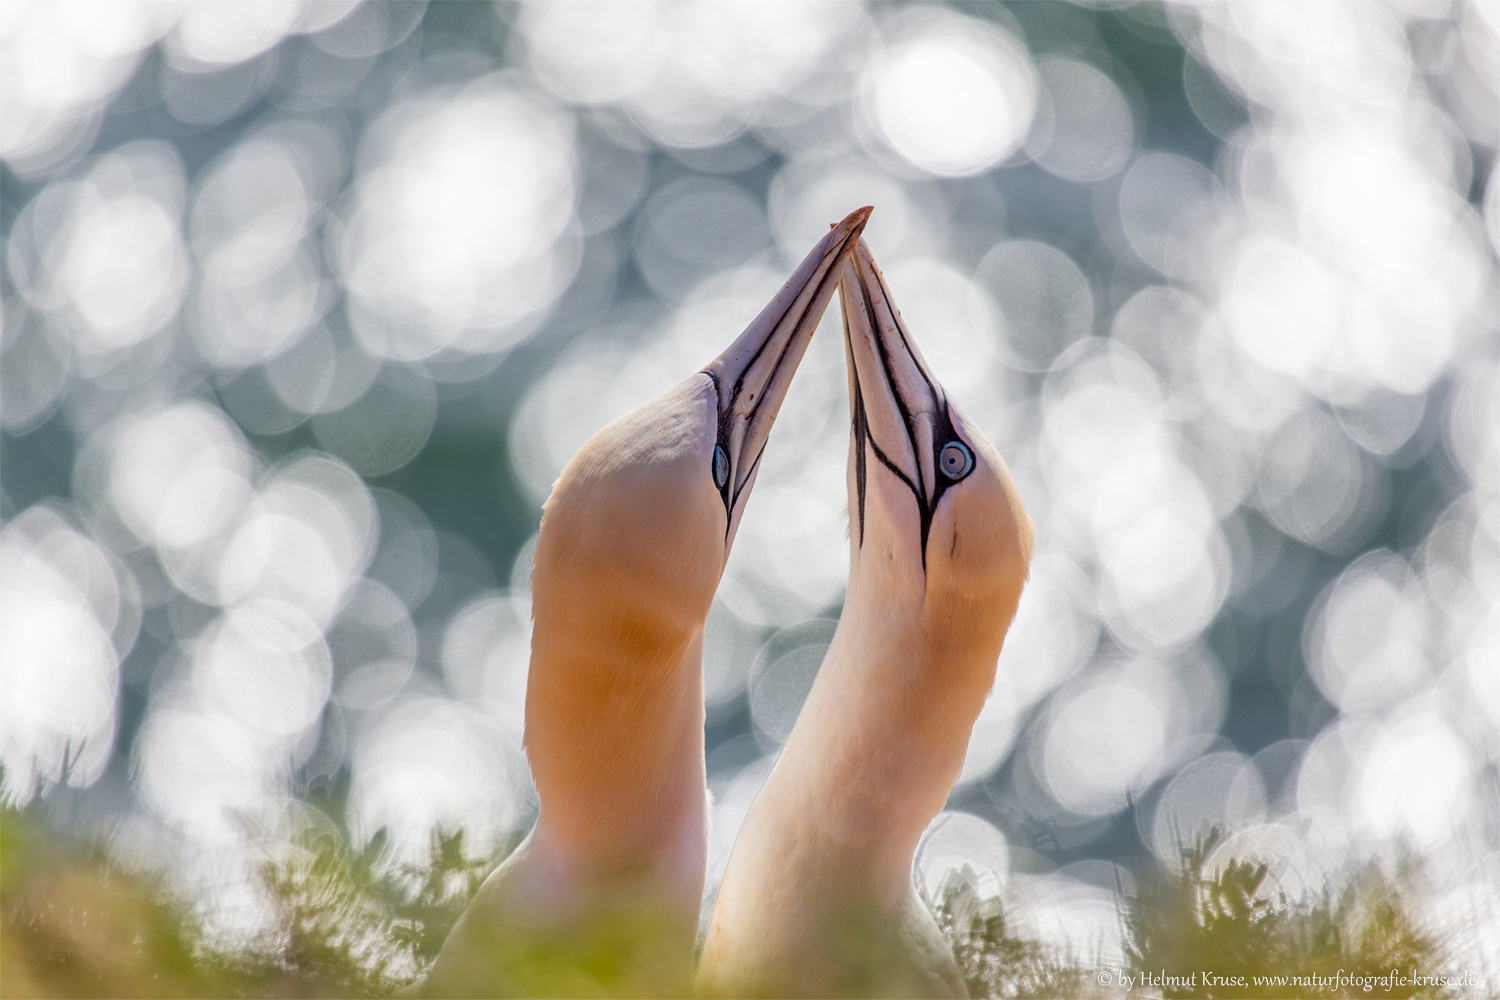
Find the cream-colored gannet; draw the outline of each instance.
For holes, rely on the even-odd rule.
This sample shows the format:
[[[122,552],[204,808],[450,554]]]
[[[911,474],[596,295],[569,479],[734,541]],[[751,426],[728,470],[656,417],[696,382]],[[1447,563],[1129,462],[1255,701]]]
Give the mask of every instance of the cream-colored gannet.
[[[703,733],[702,644],[705,621],[778,408],[871,209],[865,207],[832,228],[763,311],[718,359],[665,394],[610,423],[585,443],[562,471],[544,508],[532,576],[534,630],[525,709],[525,744],[540,804],[536,826],[511,856],[488,878],[449,936],[420,992],[432,995],[684,995],[690,987],[705,868],[707,811]]]
[[[965,996],[965,986],[950,950],[913,886],[912,855],[925,828],[941,809],[961,770],[971,729],[994,681],[997,657],[1028,573],[1033,527],[1003,459],[934,379],[910,335],[867,248],[862,242],[844,269],[840,287],[850,379],[852,423],[848,479],[851,568],[843,614],[804,708],[734,843],[711,916],[698,974],[700,993],[723,995],[818,996]]]

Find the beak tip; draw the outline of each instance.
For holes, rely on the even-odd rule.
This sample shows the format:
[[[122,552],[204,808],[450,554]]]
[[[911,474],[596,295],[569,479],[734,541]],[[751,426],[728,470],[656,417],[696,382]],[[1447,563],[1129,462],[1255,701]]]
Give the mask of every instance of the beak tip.
[[[864,206],[852,212],[839,222],[830,225],[830,229],[848,231],[850,243],[857,241],[864,227],[873,211],[873,206]]]

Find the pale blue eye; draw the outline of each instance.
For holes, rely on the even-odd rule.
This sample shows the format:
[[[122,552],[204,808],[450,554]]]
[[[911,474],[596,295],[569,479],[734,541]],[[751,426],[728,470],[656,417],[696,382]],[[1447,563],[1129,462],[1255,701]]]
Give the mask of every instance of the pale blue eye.
[[[716,445],[714,450],[712,468],[715,483],[718,488],[723,489],[728,481],[730,470],[730,464],[728,456],[722,445]]]
[[[947,478],[956,481],[961,479],[971,471],[974,465],[974,459],[971,451],[966,445],[958,441],[954,441],[945,445],[940,453],[939,460],[940,469]]]

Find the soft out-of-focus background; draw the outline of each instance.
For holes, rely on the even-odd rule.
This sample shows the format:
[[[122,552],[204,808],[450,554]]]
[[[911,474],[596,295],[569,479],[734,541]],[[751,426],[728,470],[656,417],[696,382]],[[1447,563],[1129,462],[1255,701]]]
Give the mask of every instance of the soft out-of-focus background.
[[[1032,936],[1116,955],[1134,857],[1163,859],[1212,823],[1232,834],[1219,851],[1269,860],[1278,886],[1293,895],[1351,860],[1402,847],[1423,862],[1419,917],[1453,936],[1456,965],[1500,976],[1500,172],[1500,7],[1491,2],[949,4],[771,3],[33,2],[0,11],[0,206],[4,236],[0,584],[0,749],[8,798],[35,796],[62,827],[105,831],[119,864],[171,868],[226,934],[252,930],[264,915],[249,877],[262,839],[307,823],[309,798],[364,838],[385,826],[398,856],[422,856],[433,827],[462,828],[481,850],[523,832],[535,812],[520,741],[528,641],[528,565],[541,502],[564,461],[594,429],[705,364],[750,319],[832,220],[873,203],[867,236],[933,369],[1007,456],[1040,528],[1036,562],[957,790],[918,858],[919,881],[966,862]],[[804,361],[776,429],[709,625],[706,671],[714,869],[787,734],[837,618],[845,578],[846,378],[834,313]]]

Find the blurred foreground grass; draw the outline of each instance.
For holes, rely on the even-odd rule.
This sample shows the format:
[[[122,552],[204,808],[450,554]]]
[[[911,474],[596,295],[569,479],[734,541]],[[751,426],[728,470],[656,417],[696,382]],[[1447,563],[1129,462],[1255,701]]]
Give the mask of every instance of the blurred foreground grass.
[[[971,871],[950,872],[941,887],[936,905],[929,901],[945,938],[949,941],[972,997],[1081,997],[1103,995],[1089,969],[1076,957],[1047,948],[1044,944],[1012,934],[1002,903],[995,897],[981,897],[975,890]]]
[[[1461,995],[1441,983],[1418,983],[1418,977],[1442,976],[1447,959],[1439,942],[1415,926],[1403,897],[1404,875],[1389,876],[1373,861],[1307,898],[1291,899],[1273,889],[1268,863],[1228,858],[1217,870],[1206,863],[1223,838],[1215,830],[1182,851],[1180,867],[1153,878],[1154,884],[1137,895],[1129,907],[1126,929],[1127,960],[1133,972],[1199,973],[1191,985],[1162,986],[1163,997],[1267,997],[1290,998],[1340,996],[1445,997]],[[1318,982],[1347,976],[1353,981],[1331,987]],[[1256,976],[1276,982],[1257,986]],[[1205,983],[1205,974],[1223,982]]]
[[[230,944],[212,939],[198,909],[154,874],[128,871],[111,859],[103,844],[61,836],[45,820],[38,797],[28,806],[0,805],[0,997],[381,996],[400,988],[429,966],[454,922],[500,855],[474,858],[467,853],[462,832],[436,836],[424,865],[391,864],[382,834],[360,849],[351,849],[346,831],[331,827],[306,833],[282,845],[258,867],[258,887],[270,918],[265,928],[251,940]]]
[[[353,849],[346,832],[330,825],[285,843],[259,867],[259,887],[271,919],[254,939],[230,945],[211,939],[193,904],[173,894],[160,877],[124,870],[101,845],[60,835],[48,825],[39,796],[27,807],[0,807],[0,997],[376,996],[391,993],[427,969],[464,905],[511,844],[487,858],[469,855],[461,832],[438,836],[421,866],[392,863],[382,836]],[[1193,983],[1155,987],[1165,997],[1450,997],[1460,991],[1436,985],[1404,986],[1379,979],[1393,971],[1430,976],[1444,971],[1442,948],[1414,925],[1403,897],[1402,882],[1371,865],[1309,899],[1291,900],[1268,892],[1266,865],[1236,860],[1210,871],[1205,863],[1219,840],[1212,834],[1185,850],[1177,869],[1155,871],[1121,914],[1127,962],[1125,972],[1194,979]],[[1121,995],[1120,987],[1103,985],[1098,963],[1017,935],[999,899],[979,896],[967,872],[951,872],[931,904],[975,997],[1089,997]],[[1335,986],[1255,985],[1253,976],[1332,976],[1339,972],[1374,979]],[[1231,982],[1205,983],[1205,973]]]

